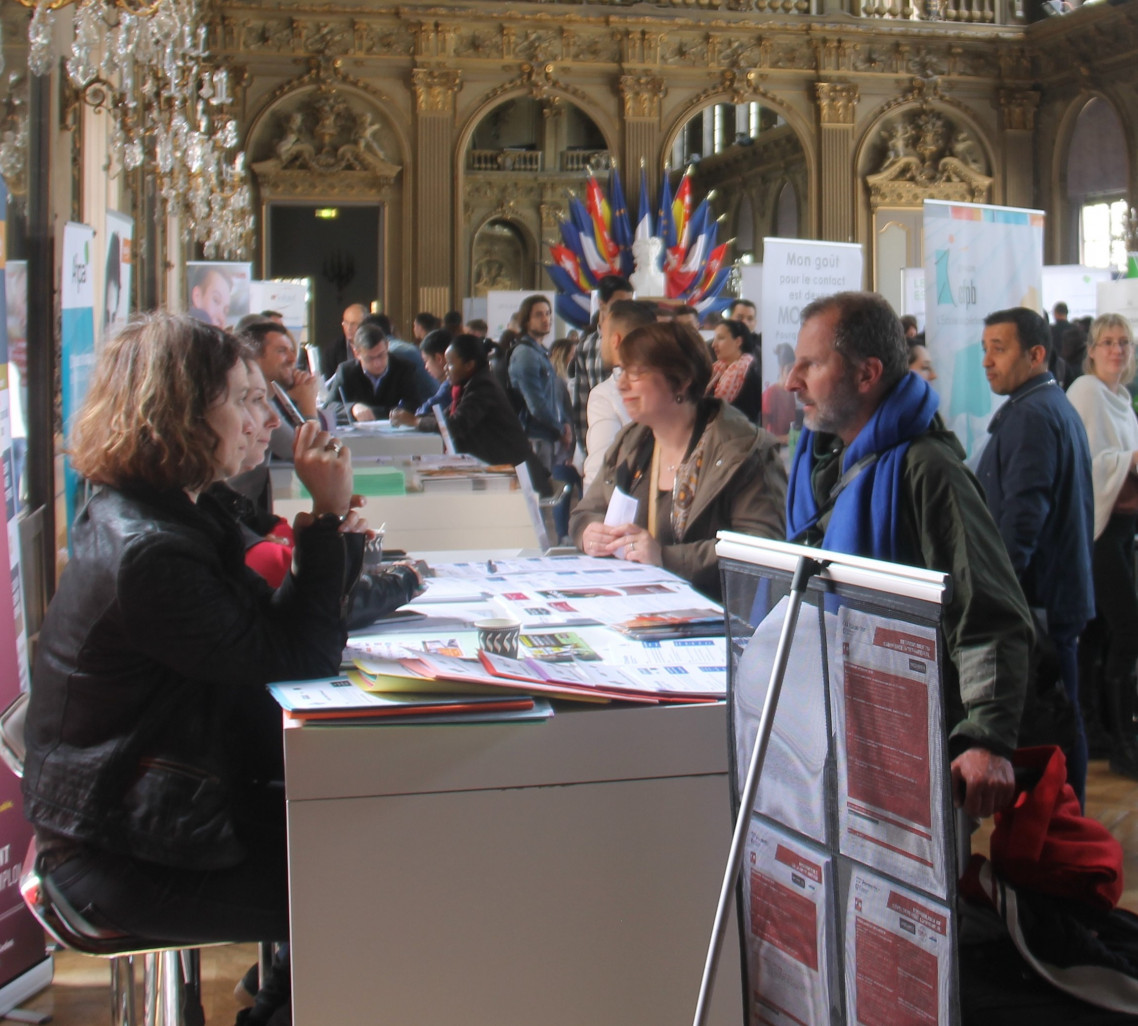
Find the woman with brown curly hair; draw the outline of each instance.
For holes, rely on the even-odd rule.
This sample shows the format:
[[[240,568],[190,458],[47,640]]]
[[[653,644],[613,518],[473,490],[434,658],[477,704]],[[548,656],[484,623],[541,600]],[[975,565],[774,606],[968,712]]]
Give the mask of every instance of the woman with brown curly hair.
[[[253,437],[247,371],[238,342],[222,330],[185,318],[161,314],[130,324],[102,353],[72,438],[72,464],[98,489],[72,526],[72,555],[42,626],[26,726],[25,813],[36,828],[39,869],[94,926],[180,946],[215,941],[284,940],[288,926],[283,792],[280,714],[264,687],[271,680],[335,674],[344,641],[344,601],[359,572],[366,526],[350,508],[352,481],[348,452],[312,423],[298,429],[294,450],[297,472],[314,497],[313,512],[298,516],[293,569],[275,592],[246,567],[238,523],[209,495],[208,486],[237,472]],[[248,1021],[266,1021],[271,1008],[258,1007]]]

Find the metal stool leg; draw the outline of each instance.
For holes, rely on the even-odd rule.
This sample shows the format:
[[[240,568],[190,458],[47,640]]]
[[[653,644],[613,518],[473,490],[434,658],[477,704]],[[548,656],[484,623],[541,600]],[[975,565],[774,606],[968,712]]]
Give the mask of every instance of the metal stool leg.
[[[137,1026],[133,966],[133,956],[121,956],[110,959],[111,978],[112,1026]]]
[[[183,1022],[182,1017],[184,990],[182,974],[181,952],[175,949],[162,952],[159,957],[161,965],[160,1003],[162,1026],[182,1026]]]
[[[143,962],[143,978],[144,1026],[162,1026],[161,1007],[161,955],[156,953],[147,953],[142,956]]]
[[[201,973],[201,963],[200,950],[196,948],[190,948],[179,951],[182,984],[181,1023],[185,1026],[204,1026],[205,1020],[202,1002]]]

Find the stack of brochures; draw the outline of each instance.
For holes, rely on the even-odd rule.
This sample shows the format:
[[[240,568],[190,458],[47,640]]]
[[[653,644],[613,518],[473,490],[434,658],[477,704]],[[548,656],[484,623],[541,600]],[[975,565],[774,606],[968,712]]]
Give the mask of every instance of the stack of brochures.
[[[633,638],[644,641],[694,637],[706,637],[723,636],[725,632],[724,616],[721,610],[710,608],[698,608],[644,613],[614,625],[615,629]]]
[[[726,690],[727,659],[722,610],[673,574],[659,567],[575,555],[481,560],[437,565],[424,593],[397,616],[351,635],[346,651],[344,676],[331,680],[274,684],[271,691],[291,718],[307,720],[425,719],[548,715],[548,699],[649,704],[723,700]],[[522,624],[517,659],[480,652],[475,620],[505,616]]]
[[[309,721],[360,722],[384,720],[412,723],[470,722],[536,719],[547,719],[554,713],[548,702],[523,694],[490,696],[466,694],[460,695],[409,693],[383,693],[367,690],[346,677],[306,681],[278,682],[269,685],[269,690],[290,719]]]

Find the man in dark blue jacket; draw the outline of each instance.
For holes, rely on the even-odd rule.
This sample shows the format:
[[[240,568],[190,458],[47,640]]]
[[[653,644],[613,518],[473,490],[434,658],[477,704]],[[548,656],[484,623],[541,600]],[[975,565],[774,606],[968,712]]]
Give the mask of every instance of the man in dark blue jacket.
[[[1093,540],[1093,497],[1090,453],[1083,423],[1048,369],[1052,345],[1051,333],[1041,316],[1023,307],[995,312],[986,318],[983,334],[983,364],[992,392],[1008,397],[989,423],[990,440],[981,455],[977,474],[986,492],[988,505],[1029,603],[1057,649],[1064,686],[1076,716],[1078,740],[1068,768],[1068,778],[1082,802],[1086,771],[1086,745],[1078,704],[1077,641],[1085,625],[1094,615],[1091,557]]]
[[[429,376],[425,388],[419,384],[415,364],[389,353],[387,337],[377,325],[365,321],[357,331],[352,345],[353,359],[342,363],[329,383],[325,407],[336,409],[345,408],[350,411],[349,420],[362,421],[382,420],[388,418],[392,410],[398,407],[414,410],[429,397],[436,386]]]

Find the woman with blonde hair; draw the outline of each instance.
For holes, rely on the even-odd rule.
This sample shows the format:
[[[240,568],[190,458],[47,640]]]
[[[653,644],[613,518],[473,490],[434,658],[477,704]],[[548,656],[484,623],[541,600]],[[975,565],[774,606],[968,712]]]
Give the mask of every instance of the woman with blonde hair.
[[[1098,618],[1083,634],[1081,660],[1084,669],[1097,665],[1096,655],[1102,659],[1101,679],[1087,671],[1080,682],[1090,748],[1102,745],[1102,727],[1108,732],[1111,769],[1138,780],[1138,751],[1134,745],[1136,693],[1135,665],[1138,660],[1138,607],[1134,563],[1134,537],[1138,511],[1138,423],[1126,385],[1136,376],[1132,326],[1119,314],[1103,314],[1092,323],[1084,369],[1085,373],[1071,384],[1066,394],[1085,425],[1091,454],[1094,495],[1094,529],[1093,570]]]

